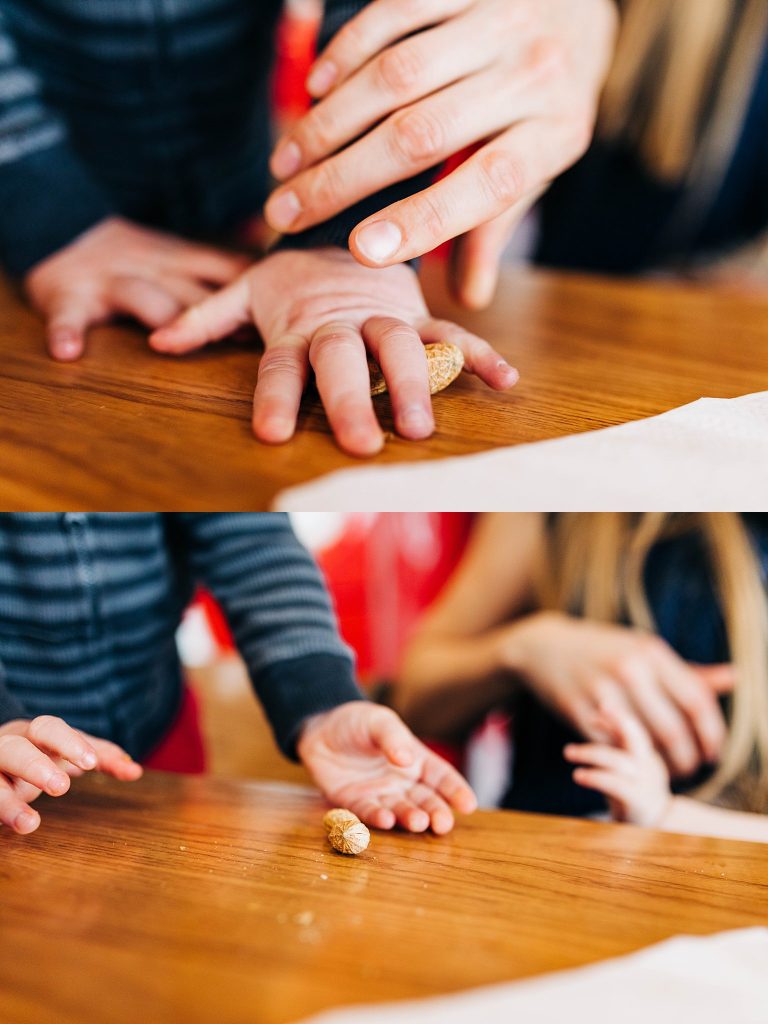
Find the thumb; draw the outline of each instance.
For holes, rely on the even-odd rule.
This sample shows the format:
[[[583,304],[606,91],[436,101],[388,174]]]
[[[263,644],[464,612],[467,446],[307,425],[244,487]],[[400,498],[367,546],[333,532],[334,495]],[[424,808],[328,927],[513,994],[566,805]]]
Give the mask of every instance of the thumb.
[[[724,695],[732,692],[736,683],[737,674],[735,666],[729,663],[706,665],[694,664],[690,666],[704,684],[716,695]]]
[[[414,763],[417,741],[413,734],[394,711],[382,707],[377,709],[377,714],[372,717],[369,728],[369,732],[372,743],[385,755],[390,762],[399,767],[407,767]]]
[[[154,331],[149,338],[149,344],[157,351],[180,354],[203,347],[210,342],[217,341],[231,334],[239,327],[251,321],[249,306],[249,289],[247,280],[245,275],[201,302],[191,306],[172,322]]]
[[[85,349],[85,335],[87,328],[100,319],[82,297],[72,294],[53,301],[45,312],[47,317],[46,336],[48,351],[52,358],[61,361],[74,361],[81,357]]]

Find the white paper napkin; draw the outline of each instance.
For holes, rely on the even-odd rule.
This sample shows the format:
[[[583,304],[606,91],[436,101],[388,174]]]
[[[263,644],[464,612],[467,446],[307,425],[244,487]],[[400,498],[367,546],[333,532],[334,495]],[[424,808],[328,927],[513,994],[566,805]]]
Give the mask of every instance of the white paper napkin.
[[[311,1017],[311,1024],[510,1024],[765,1024],[768,1019],[768,928],[751,928],[704,937],[677,937],[628,956],[569,971],[554,973],[530,980],[477,989],[439,998],[377,1006],[357,1006]]]
[[[652,418],[576,435],[445,460],[386,466],[371,465],[339,471],[279,494],[273,507],[285,511],[482,511],[505,510],[534,511],[664,511],[768,510],[768,391],[733,399],[703,399]]]

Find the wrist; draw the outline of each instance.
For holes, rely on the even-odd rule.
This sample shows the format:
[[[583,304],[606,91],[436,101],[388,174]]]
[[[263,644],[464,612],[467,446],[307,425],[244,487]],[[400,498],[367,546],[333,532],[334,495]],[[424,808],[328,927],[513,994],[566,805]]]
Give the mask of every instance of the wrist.
[[[539,659],[539,651],[542,643],[549,643],[552,630],[560,627],[567,617],[558,612],[548,611],[541,611],[529,614],[498,631],[494,638],[494,653],[497,669],[513,673],[524,678],[530,678],[536,674],[536,665]]]

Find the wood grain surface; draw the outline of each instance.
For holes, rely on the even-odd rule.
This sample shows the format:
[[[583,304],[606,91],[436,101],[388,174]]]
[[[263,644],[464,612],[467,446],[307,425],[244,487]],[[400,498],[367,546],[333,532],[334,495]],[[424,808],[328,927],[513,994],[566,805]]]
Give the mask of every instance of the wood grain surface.
[[[128,326],[94,330],[86,358],[75,364],[54,364],[45,354],[41,324],[14,293],[0,282],[0,504],[5,510],[264,510],[279,490],[355,462],[335,448],[317,398],[307,395],[302,407],[299,435],[292,443],[273,449],[256,443],[250,434],[250,408],[258,361],[256,344],[221,343],[184,359],[157,356],[146,348],[143,331]],[[653,415],[704,396],[731,397],[768,388],[768,301],[661,283],[624,282],[524,270],[508,270],[493,308],[475,316],[459,310],[446,297],[438,267],[426,265],[425,288],[435,312],[459,320],[493,342],[521,372],[521,383],[506,396],[493,393],[467,374],[434,400],[438,432],[422,444],[391,437],[378,460],[386,462],[433,458],[564,435]],[[392,430],[387,396],[375,400],[385,428]]]
[[[290,786],[152,774],[128,787],[97,777],[79,780],[65,799],[40,801],[44,825],[31,838],[0,832],[0,1019],[7,1024],[281,1024],[333,1005],[427,995],[569,967],[627,952],[677,933],[699,934],[768,922],[768,859],[765,846],[665,834],[624,826],[504,812],[480,812],[462,821],[448,838],[375,832],[368,852],[348,859],[329,850],[321,824],[324,803],[310,790]]]

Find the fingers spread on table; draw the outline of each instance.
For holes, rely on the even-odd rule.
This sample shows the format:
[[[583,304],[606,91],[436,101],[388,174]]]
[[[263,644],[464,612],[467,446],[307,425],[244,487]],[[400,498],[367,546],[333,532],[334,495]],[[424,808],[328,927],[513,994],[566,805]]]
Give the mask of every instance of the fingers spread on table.
[[[0,772],[10,779],[18,779],[34,786],[52,796],[60,796],[67,792],[70,786],[70,779],[66,772],[57,766],[51,758],[26,737],[18,735],[2,735],[0,739]]]
[[[513,367],[486,341],[452,322],[438,319],[429,319],[418,327],[423,342],[444,342],[453,344],[460,348],[464,356],[464,370],[477,376],[494,390],[507,390],[515,385],[519,379],[518,371]]]
[[[257,383],[254,394],[252,426],[255,436],[264,443],[277,444],[290,440],[294,433],[302,395],[307,382],[309,342],[307,338],[298,334],[287,334],[267,343],[259,365]]]
[[[84,354],[87,329],[103,318],[108,312],[92,293],[85,294],[73,291],[54,296],[46,303],[45,313],[47,318],[46,327],[46,338],[48,350],[53,359],[64,362],[76,360]]]
[[[380,367],[386,381],[398,433],[411,439],[422,439],[429,436],[434,430],[434,421],[429,390],[429,376],[425,350],[419,334],[414,328],[402,321],[392,317],[377,316],[369,319],[363,326],[362,333],[367,346],[373,357]]]
[[[477,807],[477,799],[472,789],[460,773],[451,765],[441,757],[427,750],[424,761],[420,781],[430,788],[446,801],[450,806],[461,813],[472,813]]]
[[[317,387],[330,424],[339,445],[352,455],[364,457],[374,455],[383,447],[384,437],[374,413],[370,390],[370,377],[363,340],[359,329],[348,323],[330,322],[316,331],[310,342],[309,359],[315,374]]]
[[[98,760],[97,766],[99,770],[121,781],[134,781],[141,777],[143,770],[142,766],[138,763],[124,750],[116,744],[104,739],[90,737],[90,741],[95,749]]]
[[[36,830],[40,823],[40,817],[38,813],[27,805],[15,792],[5,779],[0,776],[0,823],[9,827],[18,834],[28,834]]]
[[[47,715],[42,715],[31,720],[26,729],[26,736],[34,745],[57,757],[62,759],[85,771],[95,768],[97,764],[97,755],[92,743],[79,732],[59,717]]]
[[[249,288],[244,276],[203,301],[189,308],[171,323],[153,332],[149,340],[151,346],[159,351],[176,354],[181,354],[202,347],[210,342],[217,341],[231,334],[239,327],[251,321],[249,309]]]
[[[435,793],[433,789],[421,783],[417,783],[409,790],[409,798],[428,815],[431,829],[436,834],[441,835],[450,832],[454,825],[454,818],[448,804]]]

